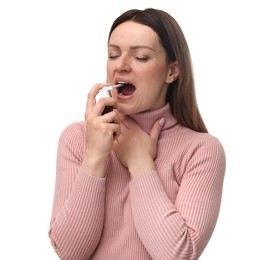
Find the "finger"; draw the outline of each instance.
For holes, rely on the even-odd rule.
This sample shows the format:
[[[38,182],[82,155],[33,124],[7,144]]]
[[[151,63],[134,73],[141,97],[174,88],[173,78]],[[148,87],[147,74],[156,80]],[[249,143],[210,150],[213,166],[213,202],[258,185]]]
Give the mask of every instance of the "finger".
[[[99,84],[95,84],[91,89],[88,94],[87,99],[88,103],[87,101],[88,106],[89,104],[90,106],[95,104],[96,102],[95,97],[96,99],[96,95],[100,92],[98,91],[105,85],[102,83],[97,83]]]
[[[113,110],[113,111],[107,113],[102,116],[102,118],[103,122],[108,123],[113,123],[119,125],[118,118],[117,120],[117,115],[116,111]]]
[[[89,113],[93,111],[95,111],[94,107],[96,104],[96,97],[101,89],[105,86],[109,84],[107,83],[99,83],[94,85],[88,94],[86,108],[85,115],[85,119]],[[105,105],[106,104],[100,104],[97,108],[96,110],[97,114],[101,114],[100,111],[102,111]],[[111,100],[111,103],[114,104],[114,102],[115,101]]]
[[[120,131],[120,126],[117,128],[115,128],[115,131],[113,135],[115,142],[116,140],[119,144],[119,139],[121,138],[122,134],[121,129]]]
[[[118,137],[120,134],[120,126],[117,124],[115,124],[111,123],[110,126],[110,133],[113,137],[115,139],[117,135]]]
[[[165,119],[163,118],[159,119],[161,120],[156,121],[151,130],[150,135],[151,139],[155,141],[157,144],[159,136],[162,129],[165,123]]]
[[[119,124],[120,124],[120,121],[117,110],[112,110],[116,113],[116,117],[115,117],[113,122]]]

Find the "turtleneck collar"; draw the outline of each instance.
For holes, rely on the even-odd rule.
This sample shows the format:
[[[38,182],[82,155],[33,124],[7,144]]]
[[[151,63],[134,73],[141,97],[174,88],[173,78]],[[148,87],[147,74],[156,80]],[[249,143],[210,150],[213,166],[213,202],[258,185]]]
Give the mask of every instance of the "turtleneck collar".
[[[158,110],[143,112],[131,115],[129,116],[132,118],[140,125],[145,132],[149,134],[155,122],[160,119],[163,118],[165,119],[165,124],[163,127],[162,131],[170,128],[177,124],[177,120],[176,120],[171,112],[170,106],[171,105],[167,104],[166,105],[159,109]]]

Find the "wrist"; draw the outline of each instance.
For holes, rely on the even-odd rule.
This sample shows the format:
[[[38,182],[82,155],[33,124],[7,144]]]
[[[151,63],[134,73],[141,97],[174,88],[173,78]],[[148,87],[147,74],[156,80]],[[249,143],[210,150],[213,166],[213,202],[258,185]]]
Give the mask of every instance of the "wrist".
[[[132,178],[142,175],[143,173],[148,171],[153,170],[155,169],[155,165],[153,159],[144,159],[144,160],[133,164],[129,167],[129,171]]]
[[[101,178],[105,177],[105,169],[106,163],[108,156],[93,156],[89,155],[86,151],[86,153],[82,162],[82,166],[86,172],[97,177],[101,177]]]

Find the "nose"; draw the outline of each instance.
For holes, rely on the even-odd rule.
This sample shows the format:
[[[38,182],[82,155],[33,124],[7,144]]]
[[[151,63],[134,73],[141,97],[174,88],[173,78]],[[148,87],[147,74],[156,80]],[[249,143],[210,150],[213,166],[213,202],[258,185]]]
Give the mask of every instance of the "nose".
[[[127,72],[131,70],[131,68],[129,58],[127,55],[122,54],[116,61],[115,68],[117,71],[122,72]]]

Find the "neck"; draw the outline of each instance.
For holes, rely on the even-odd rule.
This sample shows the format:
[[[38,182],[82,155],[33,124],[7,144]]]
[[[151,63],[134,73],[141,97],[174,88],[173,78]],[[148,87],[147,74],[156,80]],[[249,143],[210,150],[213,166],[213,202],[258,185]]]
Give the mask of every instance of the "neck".
[[[171,105],[167,104],[166,105],[159,109],[152,111],[148,111],[135,114],[129,116],[132,118],[139,124],[146,133],[150,133],[151,130],[155,122],[160,119],[163,118],[165,119],[165,124],[163,128],[163,130],[165,130],[177,124],[177,122],[171,112],[170,106]]]

